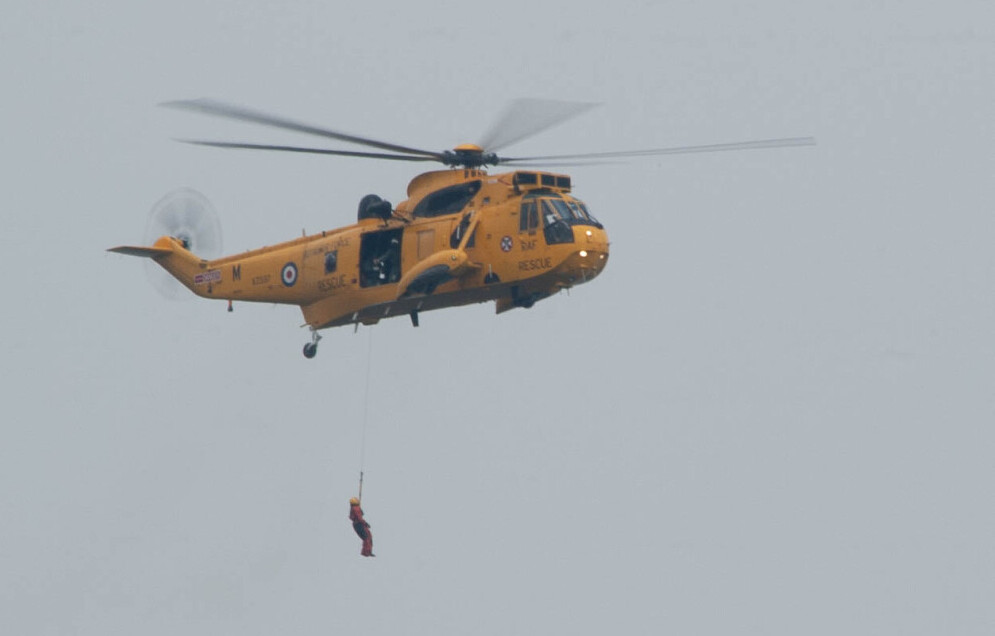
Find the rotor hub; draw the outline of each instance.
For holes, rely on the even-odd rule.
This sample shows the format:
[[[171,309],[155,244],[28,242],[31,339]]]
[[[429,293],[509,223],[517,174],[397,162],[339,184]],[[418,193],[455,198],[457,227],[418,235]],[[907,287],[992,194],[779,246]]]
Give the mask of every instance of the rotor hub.
[[[451,150],[444,151],[442,154],[442,162],[451,167],[478,168],[487,165],[495,165],[500,162],[498,156],[494,153],[485,153],[482,147],[476,144],[466,143],[457,146]]]

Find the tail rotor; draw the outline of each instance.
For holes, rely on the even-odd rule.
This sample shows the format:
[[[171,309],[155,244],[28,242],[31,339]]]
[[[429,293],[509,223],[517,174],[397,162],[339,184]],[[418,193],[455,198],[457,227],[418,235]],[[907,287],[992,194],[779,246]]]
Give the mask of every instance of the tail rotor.
[[[222,255],[222,239],[220,221],[213,207],[205,196],[191,188],[180,188],[165,195],[151,209],[145,233],[145,245],[151,245],[162,236],[167,235],[178,239],[186,249],[201,258],[212,259]],[[151,283],[164,297],[175,300],[190,297],[189,293],[180,282],[152,261],[146,261],[146,273]]]

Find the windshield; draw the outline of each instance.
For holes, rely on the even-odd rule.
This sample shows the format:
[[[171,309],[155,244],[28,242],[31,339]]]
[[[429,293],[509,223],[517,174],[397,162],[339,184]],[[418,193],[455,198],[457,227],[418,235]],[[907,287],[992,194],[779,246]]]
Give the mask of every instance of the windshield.
[[[588,218],[592,223],[600,228],[601,226],[600,222],[590,213],[587,207],[584,203],[578,202],[567,202],[572,206],[577,206],[586,218]]]
[[[557,220],[561,221],[569,225],[594,225],[601,228],[601,224],[590,214],[585,204],[575,201],[558,198],[542,198],[545,225],[549,225]]]

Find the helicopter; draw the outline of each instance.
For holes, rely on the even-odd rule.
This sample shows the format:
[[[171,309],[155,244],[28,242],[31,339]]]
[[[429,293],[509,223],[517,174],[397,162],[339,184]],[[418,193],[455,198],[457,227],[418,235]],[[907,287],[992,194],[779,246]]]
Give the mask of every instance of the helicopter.
[[[222,148],[278,151],[399,161],[442,163],[446,168],[416,175],[407,186],[407,198],[395,206],[375,193],[359,200],[356,223],[237,254],[208,259],[196,253],[198,245],[214,240],[215,231],[200,236],[209,205],[196,191],[181,191],[159,203],[159,223],[169,231],[150,246],[117,246],[107,251],[149,258],[199,297],[227,300],[231,312],[233,300],[299,305],[312,338],[302,347],[305,358],[314,358],[323,329],[348,325],[372,325],[386,318],[407,315],[416,328],[422,311],[494,301],[497,314],[516,308],[528,308],[559,291],[593,280],[605,269],[610,251],[607,231],[584,202],[574,196],[570,175],[543,169],[550,166],[584,165],[627,157],[812,145],[814,137],[800,137],[628,151],[514,157],[496,154],[505,147],[584,113],[596,104],[539,100],[517,100],[478,143],[465,143],[444,151],[431,151],[340,132],[214,100],[200,99],[168,102],[162,106],[317,136],[376,149],[368,151],[183,139],[185,143]],[[490,174],[488,166],[509,166],[513,171]]]

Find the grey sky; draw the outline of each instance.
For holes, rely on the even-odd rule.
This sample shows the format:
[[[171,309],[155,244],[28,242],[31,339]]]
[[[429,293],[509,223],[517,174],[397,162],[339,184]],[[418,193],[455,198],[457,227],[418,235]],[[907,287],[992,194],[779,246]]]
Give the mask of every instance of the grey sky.
[[[993,252],[995,7],[989,2],[767,2],[475,3],[15,2],[0,21],[3,198],[0,255],[7,275],[0,344],[0,631],[12,634],[493,634],[602,633],[753,634],[990,634],[995,628],[995,517],[992,492],[995,448],[995,256]],[[327,330],[316,360],[300,356],[307,335],[296,307],[163,300],[147,282],[141,262],[103,249],[142,240],[148,210],[165,192],[186,185],[205,193],[219,213],[227,253],[353,222],[357,200],[372,191],[398,203],[418,167],[344,159],[217,150],[174,143],[176,137],[296,144],[302,136],[158,108],[159,102],[204,95],[363,135],[440,150],[481,137],[508,99],[527,96],[603,103],[579,119],[509,148],[516,154],[555,154],[815,135],[818,147],[654,158],[624,165],[572,168],[576,193],[605,224],[612,242],[611,262],[599,279],[524,310],[494,316],[492,304],[425,314],[417,331],[403,318],[369,328]],[[371,335],[374,385],[367,428],[364,501],[379,557],[364,560],[345,515],[358,476],[367,354]]]

